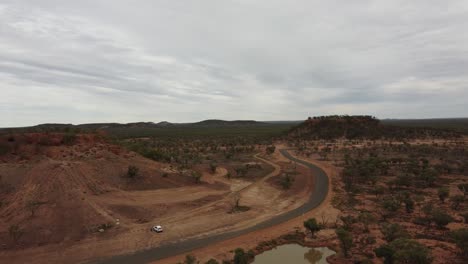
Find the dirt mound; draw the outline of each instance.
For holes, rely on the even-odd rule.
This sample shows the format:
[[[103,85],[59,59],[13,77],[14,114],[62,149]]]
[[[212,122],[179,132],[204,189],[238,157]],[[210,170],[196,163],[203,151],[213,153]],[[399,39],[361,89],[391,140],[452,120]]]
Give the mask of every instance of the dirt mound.
[[[106,193],[124,193],[129,190],[143,190],[169,188],[193,184],[193,180],[181,175],[163,173],[161,164],[147,159],[114,145],[109,144],[101,137],[94,135],[36,134],[11,135],[0,138],[0,142],[8,149],[0,155],[0,224],[0,248],[27,247],[46,244],[80,240],[97,232],[101,229],[112,229],[118,218],[111,209],[96,202],[96,197]],[[126,176],[129,166],[138,167],[138,173],[132,177]]]

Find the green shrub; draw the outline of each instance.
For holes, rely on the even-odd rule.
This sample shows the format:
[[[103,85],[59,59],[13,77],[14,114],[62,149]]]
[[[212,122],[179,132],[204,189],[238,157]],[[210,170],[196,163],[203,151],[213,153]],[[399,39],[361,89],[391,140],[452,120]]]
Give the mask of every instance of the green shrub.
[[[438,189],[438,196],[440,200],[440,201],[445,202],[446,198],[450,197],[449,196],[449,188],[445,187],[442,187]]]
[[[407,238],[410,236],[409,235],[405,229],[400,225],[395,223],[391,223],[393,224],[386,224],[382,226],[381,231],[386,241],[390,242],[399,238]]]
[[[451,216],[440,209],[434,209],[432,213],[432,221],[434,221],[438,228],[442,228],[454,220]]]
[[[309,219],[303,223],[304,227],[311,232],[312,236],[321,229],[320,225],[318,223],[315,218],[311,218]]]
[[[402,264],[406,263],[423,264],[428,264],[432,262],[429,250],[424,246],[416,241],[404,238],[399,238],[374,250],[375,254],[379,257],[384,257],[384,264]]]
[[[343,252],[345,257],[348,257],[349,253],[349,251],[353,245],[353,241],[352,234],[348,231],[342,228],[338,228],[336,231],[337,236],[340,241]]]
[[[139,174],[139,168],[133,165],[129,165],[131,166],[128,166],[127,173],[127,177],[132,179],[136,178]]]
[[[461,251],[461,255],[465,258],[468,258],[468,228],[462,228],[464,229],[460,229],[452,231],[450,234],[452,238]]]

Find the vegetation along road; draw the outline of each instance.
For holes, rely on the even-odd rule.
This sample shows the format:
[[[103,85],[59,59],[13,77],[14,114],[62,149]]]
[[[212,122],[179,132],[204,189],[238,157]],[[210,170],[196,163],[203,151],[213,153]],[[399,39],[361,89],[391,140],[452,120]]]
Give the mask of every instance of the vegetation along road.
[[[300,207],[248,228],[240,230],[224,233],[212,235],[201,238],[196,238],[172,243],[164,244],[159,247],[137,252],[132,254],[116,256],[96,262],[106,264],[129,263],[146,263],[185,253],[215,243],[255,231],[280,224],[294,218],[298,217],[311,210],[319,206],[325,199],[328,193],[329,185],[329,178],[322,169],[315,165],[293,157],[286,149],[281,149],[280,153],[288,159],[298,163],[304,165],[310,169],[315,177],[314,189],[308,201]]]

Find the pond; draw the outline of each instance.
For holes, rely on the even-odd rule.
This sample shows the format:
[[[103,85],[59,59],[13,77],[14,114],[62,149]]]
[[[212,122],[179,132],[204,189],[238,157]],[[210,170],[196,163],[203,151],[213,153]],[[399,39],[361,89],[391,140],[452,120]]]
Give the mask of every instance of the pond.
[[[305,247],[295,244],[286,244],[265,252],[255,257],[254,264],[282,264],[286,263],[295,264],[327,264],[326,258],[336,253],[332,250],[326,247],[312,248]]]

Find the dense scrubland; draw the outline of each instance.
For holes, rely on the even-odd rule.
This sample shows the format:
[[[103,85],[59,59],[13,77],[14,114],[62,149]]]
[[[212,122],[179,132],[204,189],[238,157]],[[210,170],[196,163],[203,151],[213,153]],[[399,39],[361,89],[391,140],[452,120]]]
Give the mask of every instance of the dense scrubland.
[[[310,119],[290,131],[292,138],[291,144],[296,148],[299,155],[332,164],[340,171],[338,180],[335,184],[334,206],[342,211],[338,223],[333,223],[344,259],[356,263],[371,263],[382,260],[386,263],[465,263],[468,252],[468,209],[466,198],[468,187],[468,148],[465,135],[459,132],[446,129],[395,127],[389,128],[371,117],[349,117],[320,117]]]

